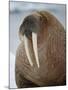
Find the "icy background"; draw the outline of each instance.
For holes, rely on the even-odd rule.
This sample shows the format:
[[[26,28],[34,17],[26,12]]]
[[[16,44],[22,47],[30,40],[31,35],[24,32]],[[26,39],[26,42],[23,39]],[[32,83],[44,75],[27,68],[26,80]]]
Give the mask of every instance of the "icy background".
[[[9,8],[9,14],[10,18],[8,19],[10,19],[9,24],[10,28],[9,26],[10,30],[10,33],[9,31],[10,35],[10,86],[9,84],[10,88],[17,88],[15,81],[15,62],[16,50],[18,46],[20,41],[19,40],[18,33],[20,24],[21,24],[25,16],[29,15],[31,12],[39,10],[39,11],[42,10],[49,11],[50,12],[57,17],[57,18],[63,25],[65,29],[66,25],[65,27],[66,20],[65,22],[66,18],[66,14],[64,13],[66,13],[65,9],[66,11],[66,6],[65,5],[57,4],[51,4],[37,3],[32,3],[28,2],[30,3],[26,2],[10,2],[10,7],[9,5],[10,10]]]

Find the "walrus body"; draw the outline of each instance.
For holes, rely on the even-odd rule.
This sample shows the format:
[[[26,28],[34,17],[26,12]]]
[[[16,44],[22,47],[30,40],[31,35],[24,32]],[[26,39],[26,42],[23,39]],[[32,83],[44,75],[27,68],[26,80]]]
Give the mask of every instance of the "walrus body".
[[[42,86],[59,85],[65,85],[66,75],[66,68],[65,47],[65,32],[64,28],[61,24],[54,16],[47,12],[43,11],[39,12],[37,12],[31,15],[34,17],[37,17],[37,19],[40,15],[41,17],[42,18],[38,19],[40,23],[40,30],[37,35],[38,35],[38,39],[37,37],[38,43],[37,41],[38,49],[38,54],[40,66],[38,69],[35,59],[31,60],[33,61],[33,66],[30,65],[27,57],[26,54],[24,46],[24,42],[22,40],[17,49],[16,55],[16,59],[15,70],[16,83],[18,87],[18,88],[29,87],[38,87]],[[32,44],[31,40],[30,42],[29,40],[30,44],[31,46]]]

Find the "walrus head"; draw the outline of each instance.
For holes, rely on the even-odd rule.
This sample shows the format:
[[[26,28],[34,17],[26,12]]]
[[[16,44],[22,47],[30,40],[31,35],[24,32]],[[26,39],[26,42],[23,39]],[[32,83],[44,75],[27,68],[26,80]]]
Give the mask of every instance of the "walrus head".
[[[42,25],[46,26],[47,22],[46,24],[47,20],[46,18],[42,18],[42,16],[38,14],[33,14],[28,16],[24,19],[24,20],[20,27],[19,36],[20,34],[20,37],[21,41],[24,37],[24,41],[26,54],[28,58],[30,65],[33,66],[33,64],[32,59],[35,58],[38,68],[40,67],[38,54],[37,41],[38,33],[41,32],[41,29],[44,34],[43,30],[44,26],[43,28]],[[29,44],[31,40],[32,44],[30,48],[30,46]],[[34,53],[34,57],[32,56],[31,55],[32,52]],[[32,46],[33,50],[32,51],[29,49],[31,49]]]
[[[38,43],[39,45],[44,43],[42,41],[45,39],[46,39],[47,35],[47,34],[49,31],[47,30],[54,28],[54,29],[60,26],[62,26],[54,16],[47,12],[46,11],[46,15],[44,11],[44,13],[40,12],[36,12],[38,13],[34,13],[26,17],[20,27],[19,34],[21,40],[24,40],[24,44],[27,57],[31,66],[33,66],[32,58],[33,60],[33,57],[36,61],[38,68],[40,67],[39,59],[38,52]],[[35,54],[32,56],[31,53]],[[56,23],[57,20],[57,25]],[[31,41],[31,46],[30,44]],[[45,32],[45,36],[44,34]],[[41,40],[40,38],[41,36]],[[31,49],[32,47],[32,51]]]

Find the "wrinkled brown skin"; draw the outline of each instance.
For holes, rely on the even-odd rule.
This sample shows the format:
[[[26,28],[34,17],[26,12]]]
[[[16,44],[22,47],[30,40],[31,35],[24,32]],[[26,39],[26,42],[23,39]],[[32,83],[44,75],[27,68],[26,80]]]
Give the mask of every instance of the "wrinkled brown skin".
[[[43,11],[39,12],[37,12],[32,15],[37,16],[35,15],[40,14],[44,20],[45,17],[47,20],[48,21],[43,21],[43,23],[40,19],[41,26],[40,27],[41,29],[39,33],[38,31],[38,51],[40,64],[40,68],[37,67],[35,60],[33,60],[34,65],[35,66],[31,67],[27,58],[26,53],[24,47],[23,41],[20,43],[17,49],[16,55],[16,59],[15,70],[16,83],[18,87],[18,88],[31,87],[49,86],[60,85],[65,85],[66,83],[66,65],[65,48],[65,32],[64,28],[61,24],[54,16],[47,12]]]

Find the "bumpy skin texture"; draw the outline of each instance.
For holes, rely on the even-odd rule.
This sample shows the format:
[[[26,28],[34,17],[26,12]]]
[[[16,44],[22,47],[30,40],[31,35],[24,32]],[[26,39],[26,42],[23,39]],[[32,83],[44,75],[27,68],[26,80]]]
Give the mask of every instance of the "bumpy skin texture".
[[[18,87],[18,88],[29,87],[35,87],[55,85],[65,85],[66,79],[66,66],[65,49],[65,31],[63,27],[60,23],[54,16],[47,12],[41,11],[42,12],[37,12],[33,14],[34,16],[41,15],[44,20],[40,20],[41,25],[40,26],[41,30],[39,31],[37,35],[38,35],[38,51],[40,64],[40,68],[37,67],[36,62],[35,60],[32,60],[34,65],[33,66],[33,67],[30,66],[24,47],[24,42],[22,41],[19,45],[16,52],[16,60],[15,71],[16,83]],[[45,19],[43,18],[46,18],[46,21],[44,21]],[[30,43],[32,43],[31,40]]]

